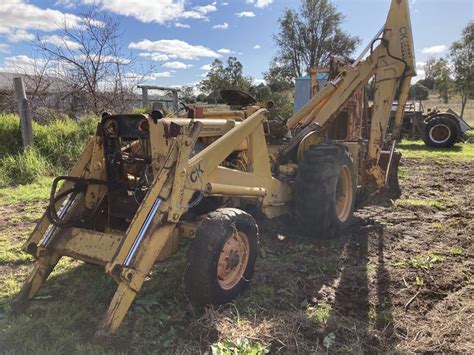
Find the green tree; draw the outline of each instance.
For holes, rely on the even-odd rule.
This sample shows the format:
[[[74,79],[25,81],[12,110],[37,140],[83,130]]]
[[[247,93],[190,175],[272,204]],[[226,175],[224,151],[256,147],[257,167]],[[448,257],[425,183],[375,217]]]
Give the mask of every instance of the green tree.
[[[196,102],[196,97],[194,93],[194,87],[192,86],[183,86],[181,89],[180,95],[183,102],[188,104],[192,104]]]
[[[292,91],[288,90],[289,91],[277,92],[273,92],[271,96],[271,101],[273,101],[275,109],[279,117],[286,121],[290,118],[293,114],[294,99]]]
[[[463,117],[467,100],[474,95],[474,21],[471,21],[464,29],[462,35],[462,39],[453,43],[451,47],[451,55],[454,65],[455,89],[461,96],[461,117]]]
[[[298,11],[287,8],[279,20],[279,33],[273,37],[280,51],[273,60],[269,71],[266,76],[267,81],[271,83],[268,77],[283,80],[293,79],[302,76],[307,73],[311,67],[324,66],[328,65],[331,56],[348,56],[354,51],[359,39],[344,32],[341,28],[343,17],[329,0],[302,0]]]
[[[252,82],[252,78],[243,76],[243,67],[236,57],[229,57],[225,66],[221,60],[217,59],[211,64],[211,68],[205,79],[200,82],[199,87],[202,92],[208,94],[208,101],[216,103],[220,101],[219,91],[226,89],[233,89],[247,91],[250,89]]]
[[[420,100],[424,100],[428,99],[429,95],[429,90],[422,83],[418,82],[410,86],[409,95],[411,99]]]
[[[283,66],[274,58],[271,63],[270,67],[268,71],[264,73],[264,78],[270,88],[273,92],[282,92],[294,89],[294,84],[293,80],[294,76],[292,72],[288,66]]]
[[[446,105],[448,103],[452,93],[453,81],[451,77],[452,72],[448,60],[444,58],[441,58],[432,62],[429,74],[434,81],[434,89],[439,92],[439,96],[443,101]]]
[[[270,87],[269,86],[262,83],[257,86],[252,86],[249,91],[250,94],[255,97],[258,101],[262,101],[262,102],[271,100],[272,95],[272,91]]]
[[[422,80],[421,83],[430,90],[434,90],[435,83],[435,79],[434,75],[435,75],[434,71],[434,67],[436,63],[436,59],[434,57],[430,57],[427,61],[424,66],[425,75],[425,79]]]

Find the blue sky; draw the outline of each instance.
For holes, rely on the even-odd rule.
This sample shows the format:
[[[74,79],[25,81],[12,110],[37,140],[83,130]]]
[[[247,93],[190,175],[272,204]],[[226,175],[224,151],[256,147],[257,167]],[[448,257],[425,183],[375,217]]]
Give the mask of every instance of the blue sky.
[[[236,56],[243,64],[245,73],[259,81],[276,51],[272,37],[278,30],[277,21],[284,9],[297,7],[300,1],[278,0],[122,0],[53,0],[49,1],[27,0],[2,0],[0,4],[0,71],[26,70],[35,56],[28,42],[37,35],[55,40],[55,22],[65,15],[72,24],[78,19],[74,15],[92,4],[120,17],[123,30],[122,47],[136,55],[145,63],[153,65],[153,78],[147,82],[163,85],[186,85],[198,82],[206,72],[206,66],[217,57],[225,59],[230,55]],[[451,43],[459,38],[463,27],[474,18],[474,0],[409,0],[410,4],[419,74],[423,75],[422,66],[428,57],[445,55]],[[334,4],[345,17],[343,24],[344,30],[361,38],[361,43],[354,56],[365,46],[384,23],[390,4],[390,0],[332,0]]]

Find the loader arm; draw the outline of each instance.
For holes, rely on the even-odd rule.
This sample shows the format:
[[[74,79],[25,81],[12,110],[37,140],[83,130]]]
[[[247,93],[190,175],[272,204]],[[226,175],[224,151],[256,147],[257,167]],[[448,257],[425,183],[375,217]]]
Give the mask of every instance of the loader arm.
[[[322,127],[330,123],[345,106],[347,102],[356,91],[364,87],[374,75],[376,87],[368,148],[369,171],[376,179],[378,186],[382,184],[382,172],[376,167],[382,148],[385,144],[385,136],[388,125],[390,113],[397,86],[400,85],[401,93],[395,119],[394,136],[397,136],[402,122],[403,112],[407,98],[411,77],[416,76],[414,50],[408,0],[392,0],[390,10],[384,26],[354,63],[345,67],[334,80],[330,81],[324,88],[287,122],[288,129],[299,130],[315,123]]]

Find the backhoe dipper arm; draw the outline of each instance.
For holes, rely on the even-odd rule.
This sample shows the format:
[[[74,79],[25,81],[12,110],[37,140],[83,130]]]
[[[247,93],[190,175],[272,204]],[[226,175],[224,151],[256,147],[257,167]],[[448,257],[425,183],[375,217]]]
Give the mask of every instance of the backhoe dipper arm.
[[[416,75],[413,41],[409,10],[408,0],[392,0],[386,23],[370,44],[353,64],[344,68],[345,69],[286,123],[289,128],[304,127],[312,123],[317,123],[322,127],[341,111],[350,97],[359,89],[361,89],[375,74],[376,82],[376,89],[374,101],[374,106],[369,143],[369,159],[373,165],[377,162],[383,145],[393,100],[399,81],[401,85],[399,108],[396,115],[395,132],[397,132],[401,124],[404,106],[407,99],[411,77]],[[370,51],[369,55],[364,59],[364,56]]]

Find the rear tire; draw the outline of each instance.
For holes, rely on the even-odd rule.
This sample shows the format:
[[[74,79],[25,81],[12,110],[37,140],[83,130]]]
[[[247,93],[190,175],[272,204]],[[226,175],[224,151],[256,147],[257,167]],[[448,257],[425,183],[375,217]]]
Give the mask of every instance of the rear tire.
[[[241,210],[233,208],[222,208],[206,215],[199,224],[196,233],[196,238],[192,240],[187,255],[187,262],[184,279],[186,293],[191,300],[199,304],[220,304],[229,302],[246,289],[253,275],[255,262],[258,250],[258,227],[252,216]]]
[[[304,154],[303,160],[300,164],[296,180],[295,203],[295,215],[305,234],[315,238],[333,238],[349,225],[352,217],[356,198],[356,179],[352,160],[345,146],[336,144],[321,144],[310,147]]]
[[[453,146],[457,140],[457,134],[458,130],[454,121],[448,117],[439,116],[430,120],[425,126],[423,138],[424,143],[428,146],[432,147],[441,148],[447,148]]]

